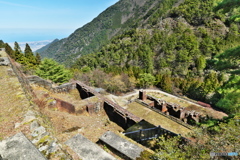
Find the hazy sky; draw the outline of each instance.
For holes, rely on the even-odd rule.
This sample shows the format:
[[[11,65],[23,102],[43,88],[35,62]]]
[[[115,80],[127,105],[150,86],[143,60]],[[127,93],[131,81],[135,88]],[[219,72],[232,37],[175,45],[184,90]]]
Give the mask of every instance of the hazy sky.
[[[57,38],[61,39],[67,37],[72,33],[78,28],[89,22],[107,8],[115,3],[119,0],[0,0],[0,41],[1,39],[5,42],[15,42],[13,41],[21,42],[36,41],[47,40],[51,40]]]

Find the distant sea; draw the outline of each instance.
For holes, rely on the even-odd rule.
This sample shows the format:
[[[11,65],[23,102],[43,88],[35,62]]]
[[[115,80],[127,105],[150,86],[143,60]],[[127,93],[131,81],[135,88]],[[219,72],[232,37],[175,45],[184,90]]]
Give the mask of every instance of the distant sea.
[[[37,49],[39,49],[45,46],[53,41],[54,40],[45,40],[43,41],[39,41],[25,42],[18,42],[19,45],[22,51],[26,50],[25,49],[26,43],[28,43],[34,53]],[[13,48],[14,48],[14,42],[9,42],[11,43],[7,43]]]
[[[60,39],[68,37],[70,34],[74,32],[74,30],[70,29],[4,29],[6,28],[2,29],[0,27],[0,40],[4,40],[3,41],[8,43],[17,41],[18,42],[27,42],[40,41],[47,40]]]

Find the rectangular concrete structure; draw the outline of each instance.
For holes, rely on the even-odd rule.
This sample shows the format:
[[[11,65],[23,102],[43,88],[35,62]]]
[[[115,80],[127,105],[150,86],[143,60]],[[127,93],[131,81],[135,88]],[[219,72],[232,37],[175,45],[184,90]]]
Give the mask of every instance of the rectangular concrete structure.
[[[113,148],[123,154],[129,158],[134,160],[138,157],[140,157],[140,155],[143,150],[143,149],[127,140],[121,137],[110,131],[109,131],[105,133],[100,137],[100,140]]]
[[[46,160],[46,159],[34,145],[26,138],[24,134],[20,132],[15,135],[14,136],[0,142],[0,155],[1,155],[3,159],[12,160]]]
[[[106,152],[100,147],[96,144],[92,142],[80,134],[77,134],[77,135],[73,137],[66,142],[64,143],[67,145],[83,160],[116,160],[114,157]]]

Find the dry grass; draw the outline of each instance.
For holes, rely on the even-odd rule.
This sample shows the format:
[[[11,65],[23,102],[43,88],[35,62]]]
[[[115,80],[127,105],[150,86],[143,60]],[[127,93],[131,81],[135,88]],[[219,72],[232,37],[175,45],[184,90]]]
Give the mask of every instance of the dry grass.
[[[0,66],[0,86],[1,90],[0,95],[0,111],[1,109],[0,116],[0,139],[4,139],[20,131],[20,129],[15,129],[15,123],[20,122],[22,121],[24,113],[25,114],[26,113],[30,106],[30,102],[29,101],[25,96],[25,95],[17,78],[18,77],[12,77],[8,75],[7,70],[11,68],[8,66]]]

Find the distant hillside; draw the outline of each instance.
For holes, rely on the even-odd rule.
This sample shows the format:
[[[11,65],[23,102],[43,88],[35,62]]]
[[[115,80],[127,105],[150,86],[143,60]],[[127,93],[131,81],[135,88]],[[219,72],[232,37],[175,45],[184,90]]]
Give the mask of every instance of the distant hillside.
[[[54,40],[50,43],[36,50],[35,52],[42,53],[46,50],[54,43],[58,42],[59,40],[60,39],[56,39]],[[42,54],[43,57],[48,57],[46,56]]]
[[[97,49],[108,42],[113,36],[123,32],[125,30],[133,27],[136,23],[144,18],[146,19],[152,11],[151,9],[159,5],[162,2],[158,0],[121,0],[114,5],[110,7],[103,12],[91,22],[82,27],[78,29],[68,37],[57,42],[53,43],[45,50],[40,50],[40,55],[43,57],[49,57],[54,59],[60,62],[65,62],[65,64],[67,59],[71,63],[71,61],[75,59],[81,55],[92,53],[93,51],[97,51]]]

